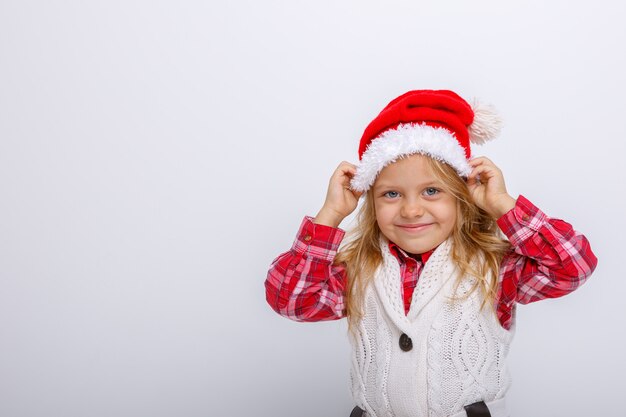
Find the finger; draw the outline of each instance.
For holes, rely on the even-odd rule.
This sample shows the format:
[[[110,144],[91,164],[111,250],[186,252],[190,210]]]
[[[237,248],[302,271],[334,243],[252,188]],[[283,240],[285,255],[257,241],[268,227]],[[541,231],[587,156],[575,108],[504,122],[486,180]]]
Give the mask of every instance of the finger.
[[[353,171],[350,167],[345,167],[339,166],[333,174],[331,178],[331,181],[335,182],[335,181],[339,182],[344,183],[352,178],[353,178],[357,171]]]
[[[475,167],[483,163],[484,163],[485,157],[474,157],[468,161],[468,163],[471,167]]]
[[[492,178],[496,175],[493,167],[490,167],[481,165],[473,169],[468,178],[468,184],[484,184],[488,182]]]
[[[363,194],[363,192],[354,190],[352,188],[348,187],[347,189],[355,196],[355,198],[359,199]]]
[[[468,178],[467,182],[466,183],[470,191],[476,188],[479,184],[478,180],[474,178]]]
[[[475,180],[483,173],[490,169],[486,166],[480,165],[473,168],[468,177],[468,179]]]
[[[472,191],[480,187],[482,187],[486,186],[486,180],[482,181],[480,177],[477,177],[472,179],[468,179],[467,184],[468,188]]]
[[[342,161],[339,165],[340,168],[348,168],[352,170],[356,171],[356,165],[346,161]]]
[[[352,182],[352,178],[353,176],[349,174],[345,174],[347,175],[342,175],[340,179],[342,187],[348,190],[350,189],[350,185]]]
[[[350,171],[342,171],[339,175],[339,179],[344,186],[348,186],[351,182],[355,175],[355,173]]]
[[[470,174],[471,176],[473,172],[480,171],[488,172],[494,175],[500,172],[501,172],[499,168],[489,161],[489,163],[482,163],[479,165],[475,166]]]
[[[338,167],[337,172],[351,177],[355,175],[357,170],[355,166],[351,164],[347,163],[343,164],[343,163]]]
[[[482,156],[477,157],[473,158],[468,162],[470,166],[474,167],[482,164],[486,164],[495,165],[489,158]]]

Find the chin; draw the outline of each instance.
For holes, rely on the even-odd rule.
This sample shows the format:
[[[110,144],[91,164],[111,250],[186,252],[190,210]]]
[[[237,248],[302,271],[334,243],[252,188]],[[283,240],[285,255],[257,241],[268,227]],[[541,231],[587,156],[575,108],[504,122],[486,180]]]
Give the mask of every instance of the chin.
[[[397,245],[401,248],[406,252],[412,254],[419,254],[427,252],[437,246],[425,245]]]
[[[420,254],[431,251],[440,245],[445,239],[444,240],[435,242],[431,241],[432,242],[413,243],[405,244],[406,245],[396,243],[400,247],[407,253],[416,254]]]

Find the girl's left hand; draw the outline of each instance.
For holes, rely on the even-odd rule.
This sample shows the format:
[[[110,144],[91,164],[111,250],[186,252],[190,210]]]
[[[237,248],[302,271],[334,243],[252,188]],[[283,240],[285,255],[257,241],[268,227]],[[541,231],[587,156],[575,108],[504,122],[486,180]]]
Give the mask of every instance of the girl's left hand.
[[[492,161],[485,157],[477,157],[470,160],[469,164],[473,169],[468,177],[467,184],[471,195],[477,205],[488,213],[493,217],[497,219],[509,211],[515,206],[516,200],[509,195],[506,188],[502,172]]]

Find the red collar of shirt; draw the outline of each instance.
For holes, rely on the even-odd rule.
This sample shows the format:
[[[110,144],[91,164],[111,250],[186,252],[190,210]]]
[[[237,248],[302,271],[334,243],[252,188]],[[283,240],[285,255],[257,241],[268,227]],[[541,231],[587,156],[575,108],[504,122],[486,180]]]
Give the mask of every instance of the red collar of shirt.
[[[389,241],[389,248],[391,252],[399,261],[404,262],[406,261],[406,258],[412,258],[422,262],[422,264],[425,264],[436,248],[436,247],[424,253],[420,254],[409,254],[403,250],[393,242]]]

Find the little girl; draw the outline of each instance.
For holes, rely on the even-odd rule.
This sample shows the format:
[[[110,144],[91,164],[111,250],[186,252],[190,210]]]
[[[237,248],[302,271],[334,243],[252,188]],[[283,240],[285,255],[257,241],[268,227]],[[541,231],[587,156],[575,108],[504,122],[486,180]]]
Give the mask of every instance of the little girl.
[[[513,336],[515,304],[562,296],[582,285],[598,263],[586,239],[563,220],[549,218],[522,195],[515,199],[508,194],[501,171],[486,157],[470,158],[470,143],[481,143],[498,135],[500,122],[489,107],[471,106],[453,91],[413,90],[391,101],[366,129],[360,141],[358,165],[342,162],[331,177],[325,203],[315,218],[305,217],[291,250],[279,256],[272,264],[265,282],[267,301],[276,312],[296,321],[315,321],[348,318],[352,349],[351,389],[357,406],[350,416],[387,417],[508,417],[504,401],[510,382],[505,359]],[[338,251],[345,233],[337,226],[355,209],[361,195],[365,195],[354,234]]]

